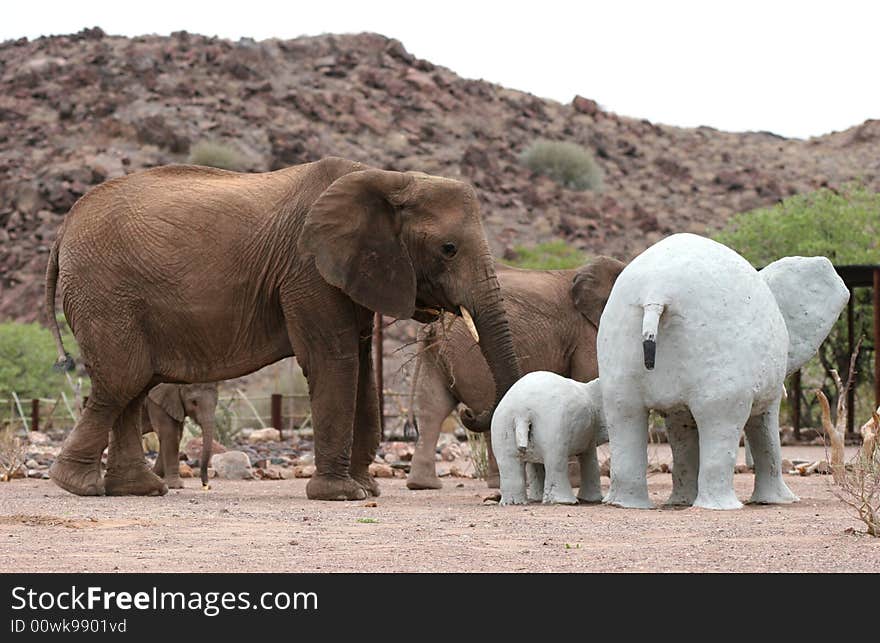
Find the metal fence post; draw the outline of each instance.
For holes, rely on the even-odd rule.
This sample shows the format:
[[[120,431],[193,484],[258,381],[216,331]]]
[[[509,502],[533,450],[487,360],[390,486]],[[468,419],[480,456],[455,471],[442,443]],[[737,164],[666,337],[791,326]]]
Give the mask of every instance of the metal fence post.
[[[40,403],[39,399],[32,399],[31,408],[31,418],[32,422],[31,431],[39,431],[39,421],[40,423],[39,412],[40,408],[39,407]]]
[[[283,398],[281,394],[275,393],[271,393],[271,422],[273,427],[279,431],[279,440],[282,439],[281,435],[283,422],[282,419],[282,402]]]

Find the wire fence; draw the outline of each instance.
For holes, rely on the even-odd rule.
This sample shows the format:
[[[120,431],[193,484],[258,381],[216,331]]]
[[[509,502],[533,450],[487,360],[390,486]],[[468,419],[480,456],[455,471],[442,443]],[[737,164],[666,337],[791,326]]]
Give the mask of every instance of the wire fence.
[[[217,423],[219,431],[228,431],[230,436],[237,434],[246,428],[262,428],[273,427],[281,431],[296,431],[310,428],[311,414],[308,394],[278,394],[250,396],[238,389],[232,394],[219,397],[217,409]],[[63,391],[57,398],[29,398],[23,399],[13,392],[10,398],[0,398],[0,429],[11,427],[16,431],[66,431],[73,427],[81,412],[80,402]],[[409,410],[409,393],[391,390],[384,390],[384,421],[390,433],[402,433],[403,425]]]

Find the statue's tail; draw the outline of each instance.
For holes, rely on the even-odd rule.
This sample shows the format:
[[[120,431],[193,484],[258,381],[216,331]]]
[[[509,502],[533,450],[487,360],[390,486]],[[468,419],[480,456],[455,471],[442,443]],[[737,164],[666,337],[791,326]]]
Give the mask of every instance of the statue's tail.
[[[520,452],[525,452],[528,447],[529,436],[531,425],[529,418],[523,415],[519,415],[514,418],[514,423],[515,439],[517,447]]]
[[[649,370],[653,369],[655,365],[656,347],[657,335],[660,318],[665,309],[665,305],[651,303],[649,304],[643,304],[643,318],[642,335],[645,367]]]

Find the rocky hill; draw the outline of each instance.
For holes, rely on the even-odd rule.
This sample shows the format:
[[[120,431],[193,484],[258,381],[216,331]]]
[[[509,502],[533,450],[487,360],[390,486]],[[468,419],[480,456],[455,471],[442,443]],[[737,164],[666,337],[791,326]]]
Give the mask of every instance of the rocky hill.
[[[869,121],[850,130],[804,141],[785,139],[769,133],[725,133],[710,128],[682,129],[619,116],[580,96],[565,105],[481,81],[460,78],[451,71],[410,55],[400,42],[371,34],[234,42],[179,32],[169,37],[109,37],[96,27],[74,35],[0,43],[0,319],[39,319],[47,252],[65,213],[79,196],[105,179],[155,165],[186,161],[191,146],[203,140],[223,141],[237,147],[249,170],[269,170],[334,154],[386,168],[419,170],[468,180],[478,188],[490,241],[500,255],[516,245],[561,237],[589,251],[627,258],[672,231],[703,232],[722,225],[733,213],[772,203],[788,195],[859,178],[880,190],[880,121]],[[573,141],[592,149],[606,176],[601,193],[568,191],[547,178],[533,176],[518,159],[522,151],[537,138]]]

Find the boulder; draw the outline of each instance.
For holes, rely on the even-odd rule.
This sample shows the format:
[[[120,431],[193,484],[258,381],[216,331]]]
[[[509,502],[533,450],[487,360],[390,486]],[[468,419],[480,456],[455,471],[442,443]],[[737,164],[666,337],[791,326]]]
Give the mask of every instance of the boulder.
[[[254,479],[255,475],[250,463],[250,460],[247,454],[240,451],[230,451],[214,455],[211,461],[212,466],[215,471],[218,478],[233,480],[244,480]]]
[[[247,439],[250,444],[257,444],[269,442],[278,442],[281,438],[280,431],[277,429],[269,427],[252,431]]]

